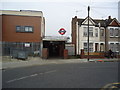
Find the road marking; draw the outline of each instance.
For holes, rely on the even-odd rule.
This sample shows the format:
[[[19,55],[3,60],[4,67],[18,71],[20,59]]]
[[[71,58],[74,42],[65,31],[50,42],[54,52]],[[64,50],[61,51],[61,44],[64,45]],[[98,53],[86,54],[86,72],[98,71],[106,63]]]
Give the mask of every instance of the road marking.
[[[11,80],[7,81],[7,83],[9,83],[20,80],[30,77],[31,76],[26,76],[24,77],[23,77]]]
[[[44,73],[49,73],[56,72],[56,70],[51,70],[53,71],[48,71]]]
[[[29,75],[32,77],[39,75],[37,74],[32,74],[34,75]]]
[[[110,88],[119,88],[117,86],[113,86]]]
[[[110,90],[114,89],[115,88],[120,88],[114,85],[120,85],[120,82],[116,82],[118,83],[110,83],[104,86],[101,90],[106,90],[107,89],[108,90],[108,88],[112,88]]]
[[[7,83],[9,83],[17,81],[28,78],[33,77],[40,75],[49,73],[56,72],[56,70],[53,70],[45,72],[41,73],[36,74],[38,73],[34,74],[31,75],[27,76],[26,76],[19,78],[13,79],[6,82]]]

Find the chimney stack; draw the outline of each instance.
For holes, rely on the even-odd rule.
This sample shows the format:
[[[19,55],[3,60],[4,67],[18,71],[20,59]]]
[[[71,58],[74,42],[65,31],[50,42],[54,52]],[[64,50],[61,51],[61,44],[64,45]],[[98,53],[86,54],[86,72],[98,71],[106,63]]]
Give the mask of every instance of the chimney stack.
[[[108,19],[112,19],[111,16],[108,16]]]

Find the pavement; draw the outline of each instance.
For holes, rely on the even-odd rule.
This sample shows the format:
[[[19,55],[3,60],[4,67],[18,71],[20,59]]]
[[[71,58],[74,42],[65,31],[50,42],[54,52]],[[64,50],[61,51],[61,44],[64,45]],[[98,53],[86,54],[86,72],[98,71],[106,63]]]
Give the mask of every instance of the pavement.
[[[14,68],[21,67],[31,66],[38,65],[54,64],[58,64],[73,63],[83,63],[96,62],[94,63],[99,62],[115,62],[120,61],[120,59],[116,58],[112,59],[105,58],[107,59],[90,59],[89,61],[86,59],[43,59],[39,57],[30,57],[26,60],[24,60],[12,59],[12,58],[8,56],[3,56],[5,57],[0,57],[0,69]]]

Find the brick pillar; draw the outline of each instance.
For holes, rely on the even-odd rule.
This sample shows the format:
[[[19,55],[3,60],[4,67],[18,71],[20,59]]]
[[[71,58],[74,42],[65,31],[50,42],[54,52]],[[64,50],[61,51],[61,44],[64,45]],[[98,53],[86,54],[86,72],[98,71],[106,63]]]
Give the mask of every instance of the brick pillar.
[[[82,60],[83,57],[84,59],[84,49],[81,49],[81,56],[80,54]]]
[[[68,50],[66,49],[64,49],[64,59],[68,59]]]
[[[48,57],[49,51],[48,53],[48,48],[43,48],[42,53],[42,57],[43,59],[47,59]]]

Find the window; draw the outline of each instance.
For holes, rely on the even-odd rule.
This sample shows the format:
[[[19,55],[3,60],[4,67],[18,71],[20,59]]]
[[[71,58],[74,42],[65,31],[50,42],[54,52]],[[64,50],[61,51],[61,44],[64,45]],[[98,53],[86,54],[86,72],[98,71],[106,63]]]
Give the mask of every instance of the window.
[[[114,35],[117,36],[119,35],[119,31],[118,28],[115,28]]]
[[[84,27],[83,31],[84,29],[83,34],[83,36],[87,37],[88,35],[87,36],[88,31],[87,27]]]
[[[89,46],[89,52],[93,52],[93,43],[90,43]]]
[[[119,32],[120,34],[119,28],[110,28],[110,37],[119,37]]]
[[[25,29],[25,32],[27,32],[29,31],[29,27],[25,27],[24,31]]]
[[[29,31],[32,32],[33,32],[33,27],[29,27]]]
[[[98,29],[96,27],[95,32],[95,37],[98,37]]]
[[[114,51],[114,43],[110,43],[110,48],[108,49],[112,49],[110,50]]]
[[[16,32],[20,32],[21,30],[21,26],[16,26]]]
[[[33,27],[31,26],[25,26],[24,31],[27,32],[33,32]]]
[[[88,27],[84,27],[83,31],[84,30],[83,32],[83,36],[86,37],[88,36]],[[93,27],[89,27],[89,36],[92,37],[93,37]]]
[[[16,26],[16,32],[33,32],[33,27],[31,26]]]
[[[93,52],[93,43],[89,43],[89,52]],[[88,44],[86,43],[84,43],[84,52],[88,52]]]
[[[113,38],[114,34],[114,29],[112,28],[110,28],[110,38],[112,36]]]
[[[88,51],[87,47],[88,49],[87,43],[84,43],[84,52],[87,52]]]
[[[103,36],[104,36],[104,29],[101,29],[101,31],[100,35]]]
[[[24,47],[31,47],[31,44],[29,43],[24,43]]]
[[[115,46],[115,52],[118,51],[119,51],[119,43],[116,43]]]
[[[119,51],[119,46],[120,44],[118,43],[110,43],[110,45],[109,49],[110,49],[114,52]]]
[[[93,27],[89,27],[89,36],[92,37],[93,37]]]

